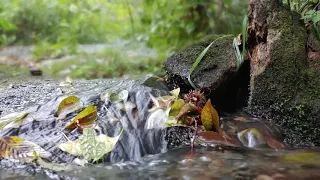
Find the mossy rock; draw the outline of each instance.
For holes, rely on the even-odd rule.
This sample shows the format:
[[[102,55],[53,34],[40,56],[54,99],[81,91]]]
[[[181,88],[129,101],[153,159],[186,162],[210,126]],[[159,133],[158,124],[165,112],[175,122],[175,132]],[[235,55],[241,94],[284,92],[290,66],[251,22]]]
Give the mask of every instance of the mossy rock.
[[[191,45],[183,50],[176,53],[169,57],[164,63],[164,68],[168,76],[169,81],[181,87],[190,87],[188,80],[189,73],[191,68],[193,64],[201,53],[210,43],[214,41],[214,42],[205,55],[194,71],[191,75],[191,80],[196,86],[200,88],[214,90],[226,81],[231,76],[236,72],[236,61],[237,61],[233,45],[233,35],[228,35],[220,36],[214,35],[198,43]]]
[[[280,2],[269,0],[261,1],[257,0],[251,2],[249,14],[249,30],[248,28],[249,37],[248,42],[251,42],[251,50],[252,54],[251,63],[251,73],[249,111],[252,114],[269,119],[280,128],[282,133],[285,137],[285,141],[297,146],[302,145],[320,145],[319,123],[320,97],[318,89],[320,85],[318,80],[319,74],[316,70],[312,70],[308,69],[308,64],[306,46],[306,30],[303,23],[297,18],[297,14],[282,6]],[[264,14],[267,16],[260,16],[256,14]],[[259,22],[266,23],[260,26]]]

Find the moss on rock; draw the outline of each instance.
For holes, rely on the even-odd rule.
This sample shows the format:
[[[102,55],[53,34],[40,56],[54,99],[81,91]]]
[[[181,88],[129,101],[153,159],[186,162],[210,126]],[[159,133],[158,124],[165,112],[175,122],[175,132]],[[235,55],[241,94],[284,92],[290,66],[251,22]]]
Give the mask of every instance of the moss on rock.
[[[198,87],[213,90],[223,83],[228,77],[236,72],[236,57],[233,48],[233,35],[219,36],[215,35],[200,42],[196,44],[192,45],[181,51],[174,54],[167,59],[164,63],[165,72],[166,71],[170,81],[179,85],[180,86],[188,86],[190,87],[187,79],[191,68],[193,64],[197,58],[201,53],[210,43],[214,41],[214,42],[205,55],[192,74],[191,78],[194,84]]]
[[[252,56],[251,63],[251,73],[249,109],[250,113],[262,117],[269,119],[281,129],[286,141],[294,145],[320,145],[319,122],[319,110],[320,96],[317,88],[320,84],[318,80],[313,80],[320,74],[315,70],[307,70],[308,66],[306,46],[306,31],[304,25],[299,20],[296,14],[285,8],[280,3],[276,4],[273,3],[274,8],[262,8],[257,11],[252,9],[249,15],[251,16],[249,24],[249,41],[254,43],[251,49]],[[256,18],[255,14],[260,13],[268,14],[265,18],[265,26],[257,28],[257,22],[262,20]],[[273,0],[254,0],[250,3],[266,3],[265,6],[268,6],[268,2]],[[258,38],[261,32],[266,32],[266,36]]]

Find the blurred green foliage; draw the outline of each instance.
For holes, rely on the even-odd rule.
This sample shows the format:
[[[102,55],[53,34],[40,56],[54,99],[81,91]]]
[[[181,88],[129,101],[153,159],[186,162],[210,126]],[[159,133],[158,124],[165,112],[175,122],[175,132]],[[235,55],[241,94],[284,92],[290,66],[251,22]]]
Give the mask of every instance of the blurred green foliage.
[[[141,13],[140,22],[142,23],[140,31],[145,35],[148,45],[162,51],[162,52],[167,51],[167,54],[173,51],[204,37],[205,36],[211,34],[229,34],[231,33],[236,34],[241,32],[241,24],[243,17],[246,13],[248,4],[248,0],[174,0],[170,1],[166,0],[143,0],[140,9]]]
[[[0,0],[0,45],[4,46],[15,45],[35,45],[33,56],[36,60],[61,57],[61,56],[79,53],[78,48],[79,44],[113,43],[116,39],[129,39],[136,42],[146,44],[157,51],[159,55],[158,60],[146,61],[146,65],[152,68],[141,68],[148,72],[152,71],[171,53],[191,43],[211,34],[237,34],[241,32],[242,20],[247,10],[248,0],[132,0],[15,0]],[[88,75],[93,71],[109,71],[107,66],[102,66],[86,61],[88,68],[81,73],[76,73],[76,77],[84,77],[91,78],[104,76],[109,73],[97,73],[97,75]],[[131,57],[122,56],[120,52],[107,51],[102,55],[114,57],[121,56],[121,58],[122,66],[126,66]],[[111,73],[112,76],[119,76],[123,74],[129,73],[127,66],[123,73]],[[119,62],[108,58],[103,58],[107,61],[114,63]],[[113,71],[121,71],[115,67],[120,67],[121,65],[114,65]],[[94,54],[91,58],[96,58]],[[128,68],[133,70],[138,68]]]

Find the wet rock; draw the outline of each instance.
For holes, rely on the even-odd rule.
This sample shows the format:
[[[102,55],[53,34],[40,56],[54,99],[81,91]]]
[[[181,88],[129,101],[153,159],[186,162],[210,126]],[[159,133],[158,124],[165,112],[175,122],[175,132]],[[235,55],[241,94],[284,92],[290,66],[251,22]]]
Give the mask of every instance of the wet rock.
[[[189,86],[188,78],[190,70],[193,64],[197,58],[206,47],[213,41],[214,42],[205,55],[194,71],[191,76],[192,81],[197,87],[207,89],[214,90],[227,81],[236,71],[236,56],[234,52],[233,41],[234,36],[230,35],[224,36],[214,36],[207,39],[197,44],[192,45],[181,51],[174,54],[167,59],[164,63],[164,68],[169,78],[169,81],[175,83],[180,86]]]
[[[245,61],[242,66],[241,65],[237,71],[237,60],[233,44],[233,35],[226,35],[222,36],[214,35],[196,44],[190,46],[185,49],[174,54],[167,59],[164,63],[164,67],[170,84],[181,87],[183,91],[188,92],[191,88],[188,81],[189,72],[194,62],[204,49],[212,42],[214,42],[191,75],[191,79],[193,83],[212,99],[212,102],[219,111],[233,111],[236,109],[247,105],[248,89],[249,81],[250,77],[249,72],[249,63]]]
[[[251,114],[269,119],[281,129],[281,133],[285,136],[285,141],[295,145],[320,145],[320,94],[319,89],[320,85],[319,76],[319,68],[308,69],[308,65],[306,45],[306,30],[303,23],[300,19],[299,15],[291,11],[282,5],[280,1],[272,0],[251,0],[249,12],[248,41],[251,57],[250,63],[251,67],[249,110]]]

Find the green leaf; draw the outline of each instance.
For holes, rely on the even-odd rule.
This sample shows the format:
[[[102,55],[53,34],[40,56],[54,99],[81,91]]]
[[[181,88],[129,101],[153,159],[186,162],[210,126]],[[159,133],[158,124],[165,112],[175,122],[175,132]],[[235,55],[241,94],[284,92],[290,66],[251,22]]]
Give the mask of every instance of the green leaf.
[[[48,162],[44,160],[39,156],[38,156],[36,152],[34,152],[35,160],[36,158],[36,163],[43,168],[50,169],[56,171],[66,171],[71,170],[71,167],[68,165],[63,163],[61,164],[56,163]]]
[[[34,152],[35,152],[40,156],[44,158],[48,158],[52,155],[50,153],[46,151],[38,145],[32,142],[24,140],[16,136],[10,136],[8,137],[4,137],[0,138],[0,157],[6,158],[7,159],[11,159],[18,160],[22,162],[30,162],[36,159],[36,156],[34,156]]]
[[[97,161],[103,157],[105,153],[111,152],[119,139],[123,131],[123,128],[121,131],[119,135],[115,137],[109,137],[105,135],[102,134],[97,136],[95,130],[91,128],[84,128],[83,133],[84,134],[80,136],[78,140],[65,142],[67,143],[57,144],[57,145],[61,150],[69,153],[76,156],[82,156],[87,160],[93,160],[93,162]]]
[[[23,122],[24,118],[28,115],[28,112],[20,112],[18,113],[12,113],[0,118],[0,132],[5,129],[12,128],[19,128]]]
[[[57,113],[58,117],[58,119],[62,119],[65,118],[66,115],[75,111],[81,108],[82,106],[79,98],[75,96],[70,96],[65,98],[60,102],[60,103],[58,107]]]
[[[77,115],[65,128],[71,130],[77,127],[77,125],[84,126],[89,126],[93,124],[97,118],[97,111],[96,107],[91,104],[89,104],[86,108]]]
[[[215,41],[212,41],[201,53],[197,58],[193,64],[191,68],[189,73],[188,80],[191,86],[195,89],[197,89],[197,88],[191,80],[191,75],[192,73],[198,65],[209,49]]]
[[[180,88],[177,88],[169,92],[173,95],[171,96],[174,96],[176,100],[177,98],[178,100],[180,92]]]
[[[315,23],[319,22],[320,20],[320,14],[318,13],[316,14],[312,17],[312,22]]]
[[[69,153],[75,156],[82,156],[82,154],[83,154],[80,146],[81,146],[79,142],[79,140],[71,141],[68,140],[68,141],[64,143],[58,144],[56,146],[61,149],[61,150]]]
[[[244,57],[246,52],[246,48],[245,44],[246,46],[247,31],[247,24],[248,18],[246,15],[243,20],[242,27],[242,48],[243,46],[242,52],[242,56],[241,60],[243,60],[239,62],[239,67],[238,67],[239,69],[242,64],[244,60]]]
[[[238,71],[243,61],[243,57],[241,53],[240,52],[238,45],[237,40],[235,37],[233,41],[233,47],[234,45],[237,61],[237,69]]]
[[[223,36],[216,39],[209,44],[200,54],[196,59],[191,68],[189,73],[188,80],[191,86],[195,89],[197,89],[197,88],[194,83],[193,83],[191,79],[191,75],[200,62],[206,54],[209,49],[212,45],[213,43],[220,39],[224,38],[228,36],[233,36],[231,35],[225,35],[227,36]]]
[[[217,112],[214,108],[211,103],[211,102],[210,98],[206,103],[202,110],[201,115],[201,119],[203,127],[204,126],[207,131],[211,131],[215,126],[215,128],[219,134],[222,133],[222,130],[220,126],[220,121],[219,116]]]
[[[174,116],[174,117],[178,115],[180,111],[180,110],[183,106],[185,103],[183,99],[178,99],[178,101],[177,99],[171,107],[169,114],[169,116]]]

